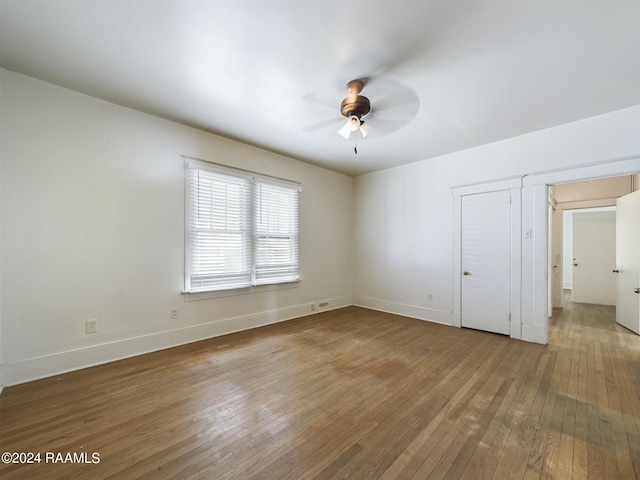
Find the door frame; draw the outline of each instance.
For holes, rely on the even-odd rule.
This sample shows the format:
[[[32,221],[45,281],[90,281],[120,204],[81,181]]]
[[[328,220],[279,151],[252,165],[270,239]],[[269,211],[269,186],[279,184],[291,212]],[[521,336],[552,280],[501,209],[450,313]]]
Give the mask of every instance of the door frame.
[[[640,170],[640,155],[635,155],[630,157],[615,159],[577,167],[567,168],[527,175],[522,178],[522,230],[534,232],[530,242],[524,239],[522,243],[522,279],[521,302],[522,339],[544,344],[548,343],[549,320],[547,316],[548,296],[548,277],[547,266],[549,253],[547,246],[549,233],[547,227],[548,197],[547,189],[551,185],[578,182],[610,177],[637,174]]]
[[[453,243],[453,301],[452,326],[461,327],[462,277],[462,196],[508,190],[511,194],[511,289],[510,296],[511,302],[510,338],[521,339],[521,307],[520,303],[521,291],[521,199],[522,177],[513,177],[497,181],[460,186],[452,188],[454,212],[453,224],[454,228]]]

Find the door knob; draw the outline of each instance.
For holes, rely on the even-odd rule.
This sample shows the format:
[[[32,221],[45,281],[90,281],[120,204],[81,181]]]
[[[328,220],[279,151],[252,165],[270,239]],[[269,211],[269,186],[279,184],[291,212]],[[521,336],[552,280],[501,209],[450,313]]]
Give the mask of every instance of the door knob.
[[[573,263],[573,266],[578,266],[578,263]]]
[[[471,274],[467,271],[465,271],[464,270],[463,275],[467,276]]]
[[[619,273],[619,270],[617,269],[615,269],[611,272],[615,273]]]
[[[635,288],[634,291],[636,294],[640,294],[640,288]]]

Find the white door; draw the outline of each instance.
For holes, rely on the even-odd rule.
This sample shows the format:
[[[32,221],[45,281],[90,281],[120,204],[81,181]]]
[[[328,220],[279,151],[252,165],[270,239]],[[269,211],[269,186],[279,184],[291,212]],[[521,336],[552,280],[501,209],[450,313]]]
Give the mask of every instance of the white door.
[[[507,335],[510,333],[511,271],[511,208],[509,191],[494,192],[462,196],[462,245],[461,326]]]
[[[616,211],[573,212],[573,235],[572,302],[607,305],[616,305],[616,276],[613,272],[616,260]]]
[[[616,231],[617,241],[616,250],[617,288],[616,321],[620,324],[640,335],[640,190],[631,194],[618,198],[617,203],[617,226]]]

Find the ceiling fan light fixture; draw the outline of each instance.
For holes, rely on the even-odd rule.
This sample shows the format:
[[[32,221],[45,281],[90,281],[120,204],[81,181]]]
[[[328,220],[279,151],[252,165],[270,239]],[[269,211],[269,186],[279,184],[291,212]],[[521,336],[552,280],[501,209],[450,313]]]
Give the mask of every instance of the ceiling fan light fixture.
[[[361,121],[356,115],[350,115],[348,119],[348,123],[350,127],[351,131],[357,131],[360,127],[362,122]]]
[[[363,138],[366,138],[370,131],[370,128],[368,124],[361,120],[360,131],[362,134]]]
[[[341,136],[345,139],[348,140],[352,131],[349,122],[346,122],[343,126],[338,132],[340,136]]]
[[[357,132],[359,129],[364,139],[366,138],[370,131],[370,127],[356,115],[352,115],[348,117],[347,122],[343,126],[338,132],[342,137],[348,140],[352,132]]]
[[[352,115],[348,117],[347,121],[344,126],[340,129],[338,133],[345,139],[349,139],[351,133],[359,130],[363,122],[355,115]]]

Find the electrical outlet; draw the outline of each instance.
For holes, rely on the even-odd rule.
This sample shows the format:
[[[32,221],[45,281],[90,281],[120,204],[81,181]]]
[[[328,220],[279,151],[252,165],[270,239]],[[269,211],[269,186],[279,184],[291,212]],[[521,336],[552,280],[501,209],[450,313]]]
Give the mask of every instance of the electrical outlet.
[[[178,315],[179,309],[177,308],[171,308],[171,319],[177,319],[179,315],[179,313]]]
[[[429,300],[427,301],[433,301],[434,295],[433,297],[433,293],[428,293],[427,299]]]
[[[86,334],[97,333],[98,329],[98,320],[96,319],[89,319],[91,320],[86,320],[85,325],[85,332]]]

